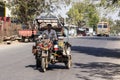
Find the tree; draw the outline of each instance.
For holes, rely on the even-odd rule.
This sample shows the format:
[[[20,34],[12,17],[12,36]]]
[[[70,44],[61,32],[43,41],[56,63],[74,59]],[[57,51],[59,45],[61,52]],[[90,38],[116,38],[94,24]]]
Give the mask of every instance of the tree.
[[[112,10],[115,10],[120,8],[120,0],[103,0],[101,1],[101,5],[100,5],[100,8],[102,6],[105,7],[105,9],[109,9],[109,12],[111,12],[111,8]],[[114,30],[116,33],[120,32],[120,25],[119,25],[120,23],[119,23],[120,20],[116,20],[116,21],[115,20],[113,24],[114,24],[113,27],[111,27],[111,31],[113,32]],[[120,11],[119,10],[118,17],[120,17]],[[104,5],[105,3],[106,5]],[[102,2],[102,1],[104,1]],[[115,23],[115,24],[114,23]]]
[[[110,7],[120,7],[120,0],[101,0],[100,6],[103,6],[107,8]]]
[[[118,0],[112,0],[112,4],[118,3],[120,1]]]
[[[112,30],[114,30],[117,34],[120,33],[120,20],[116,20],[114,26],[113,25]]]
[[[5,5],[3,1],[0,1],[0,17],[4,17],[5,15]]]
[[[70,21],[71,19],[71,24],[75,24],[79,26],[82,26],[83,16],[84,18],[85,7],[83,3],[76,3],[76,5],[75,3],[71,9],[70,9],[68,13],[69,19]]]
[[[10,3],[12,4],[6,4],[9,8],[10,6],[10,8],[12,11],[12,15],[18,19],[20,23],[21,22],[23,24],[27,25],[31,22],[32,22],[34,18],[38,15],[41,15],[39,14],[45,11],[48,11],[46,12],[50,11],[51,2],[52,3],[59,1],[60,0],[49,0],[50,3],[48,4],[46,3],[45,5],[45,0],[14,0]],[[70,4],[70,0],[64,0],[66,4]],[[27,28],[29,28],[28,26]]]
[[[97,11],[94,5],[90,4],[89,4],[87,9],[86,7],[86,13],[85,11],[88,21],[87,23],[89,24],[87,25],[91,27],[96,26],[99,21],[99,16]]]
[[[7,7],[11,10],[11,14],[16,17],[17,17],[18,20],[20,20],[20,22],[25,23],[27,23],[27,21],[32,20],[35,14],[37,14],[38,10],[40,12],[44,9],[42,8],[44,5],[44,0],[11,0],[13,1],[9,3],[5,3],[6,7]],[[4,1],[2,0],[1,0],[2,2]]]
[[[73,6],[68,13],[68,15],[71,20],[72,24],[75,24],[79,26],[80,27],[84,26],[85,22],[86,24],[86,25],[91,27],[96,26],[99,20],[99,17],[96,9],[95,6],[89,3],[77,3],[73,5]]]
[[[13,0],[10,4],[6,4],[11,10],[13,17],[17,19],[20,23],[27,25],[27,29],[28,28],[30,27],[28,26],[33,20],[37,14],[41,14],[39,13],[43,10],[42,6],[44,6],[44,1],[42,0]]]

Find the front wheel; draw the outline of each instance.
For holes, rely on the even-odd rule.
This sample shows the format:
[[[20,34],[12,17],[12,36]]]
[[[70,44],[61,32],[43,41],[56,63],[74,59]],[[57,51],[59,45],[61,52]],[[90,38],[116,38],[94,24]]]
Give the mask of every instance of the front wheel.
[[[42,58],[41,61],[41,68],[44,73],[46,70],[46,58]]]
[[[66,50],[66,54],[69,55],[71,55],[71,47],[68,47]]]
[[[38,59],[36,59],[36,68],[39,68],[41,64],[40,65],[40,60]]]
[[[37,70],[41,65],[41,62],[39,57],[37,53],[36,56],[36,66]]]

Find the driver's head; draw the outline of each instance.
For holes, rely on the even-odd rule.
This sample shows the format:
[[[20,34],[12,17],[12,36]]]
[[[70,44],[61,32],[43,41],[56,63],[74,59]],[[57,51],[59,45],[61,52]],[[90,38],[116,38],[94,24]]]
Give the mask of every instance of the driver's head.
[[[47,24],[47,29],[50,31],[52,27],[52,25],[51,24]]]

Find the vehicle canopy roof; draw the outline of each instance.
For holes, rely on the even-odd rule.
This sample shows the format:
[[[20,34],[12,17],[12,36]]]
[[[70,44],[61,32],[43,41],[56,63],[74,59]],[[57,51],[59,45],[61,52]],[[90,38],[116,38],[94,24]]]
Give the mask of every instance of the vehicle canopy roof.
[[[57,19],[59,18],[51,13],[42,13],[38,16],[37,17],[36,19],[39,19],[37,20],[42,19]]]
[[[46,29],[47,24],[51,24],[53,29],[55,29],[57,31],[62,30],[60,29],[64,26],[61,24],[61,22],[58,17],[54,15],[51,13],[41,13],[36,19],[36,20],[39,25],[39,30],[42,31]]]

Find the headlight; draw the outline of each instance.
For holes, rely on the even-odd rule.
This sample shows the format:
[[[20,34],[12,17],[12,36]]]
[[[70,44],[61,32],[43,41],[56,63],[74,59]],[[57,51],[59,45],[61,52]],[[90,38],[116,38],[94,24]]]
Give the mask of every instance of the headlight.
[[[54,51],[58,51],[58,45],[54,45]]]
[[[37,46],[37,50],[41,49],[40,48],[40,46]]]

